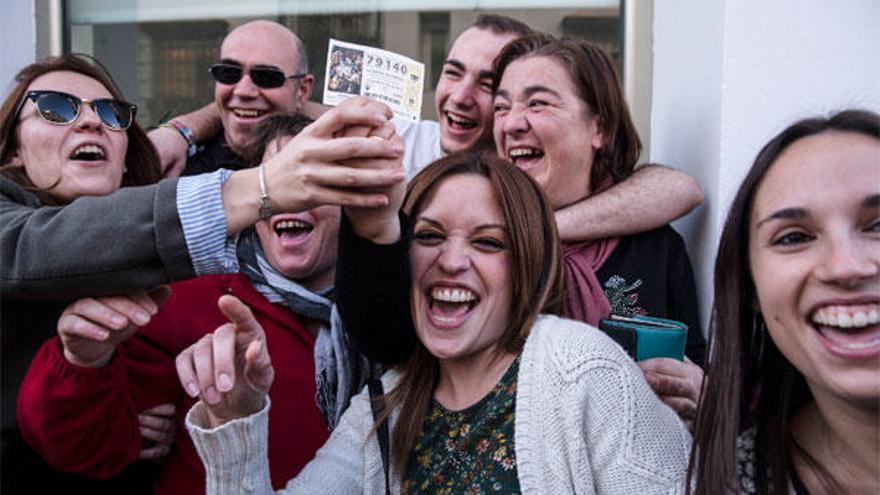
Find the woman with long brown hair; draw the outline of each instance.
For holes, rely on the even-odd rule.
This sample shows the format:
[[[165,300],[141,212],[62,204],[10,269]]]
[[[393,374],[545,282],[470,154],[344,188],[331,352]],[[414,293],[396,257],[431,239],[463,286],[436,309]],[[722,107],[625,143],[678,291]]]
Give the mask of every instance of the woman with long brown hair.
[[[532,178],[493,154],[459,153],[434,162],[412,180],[403,208],[403,224],[393,207],[370,218],[355,214],[351,219],[353,229],[382,223],[401,246],[412,279],[410,331],[418,337],[415,350],[405,365],[384,375],[391,440],[387,479],[367,390],[356,397],[326,445],[282,493],[462,493],[471,492],[535,493],[681,493],[690,437],[673,411],[660,403],[625,352],[592,326],[546,314],[558,312],[561,302],[561,267],[559,243],[551,210]],[[271,494],[264,454],[269,403],[265,396],[274,378],[262,330],[246,306],[229,296],[218,303],[231,322],[178,356],[178,373],[185,389],[198,388],[202,400],[189,411],[187,425],[209,474],[208,493],[238,493],[245,489]],[[377,260],[362,256],[348,261],[371,264]]]
[[[791,125],[764,145],[735,197],[723,229],[715,269],[715,293],[707,383],[700,406],[689,476],[694,493],[709,495],[728,493],[759,494],[866,494],[880,491],[880,327],[877,314],[880,309],[880,115],[851,109],[825,118],[810,118]]]
[[[161,178],[158,157],[143,131],[134,120],[136,107],[125,100],[110,76],[97,61],[84,56],[69,55],[26,66],[16,77],[17,83],[0,108],[0,179],[3,250],[2,350],[3,402],[3,492],[43,492],[67,489],[127,493],[148,492],[150,479],[137,480],[129,474],[101,484],[51,470],[21,439],[15,420],[15,407],[18,389],[31,358],[44,340],[54,335],[55,323],[64,305],[39,300],[57,297],[49,286],[25,299],[18,297],[16,278],[52,271],[47,259],[68,258],[71,262],[69,276],[74,277],[78,254],[53,243],[42,243],[48,236],[67,237],[83,232],[81,225],[99,221],[101,217],[84,217],[72,222],[45,222],[39,208],[58,209],[82,196],[104,196],[126,186],[142,186],[154,183]],[[133,296],[142,306],[155,306],[143,292]],[[105,249],[118,239],[104,239]],[[24,263],[34,269],[22,269]]]

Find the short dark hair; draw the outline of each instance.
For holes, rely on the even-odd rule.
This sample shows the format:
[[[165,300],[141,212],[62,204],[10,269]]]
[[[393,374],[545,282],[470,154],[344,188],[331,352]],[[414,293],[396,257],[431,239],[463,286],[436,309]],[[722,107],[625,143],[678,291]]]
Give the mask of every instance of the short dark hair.
[[[755,195],[768,171],[786,149],[799,140],[828,131],[849,132],[880,139],[880,115],[865,110],[844,110],[827,118],[821,117],[801,120],[784,129],[762,148],[736,194],[721,234],[714,272],[714,304],[711,323],[710,352],[704,388],[698,409],[687,484],[696,494],[707,495],[740,491],[736,478],[736,440],[743,429],[754,426],[756,430],[755,459],[755,475],[759,493],[788,493],[793,450],[809,464],[812,460],[791,435],[791,417],[800,406],[813,399],[802,373],[784,357],[768,334],[762,315],[755,306],[757,294],[751,272],[749,254],[749,226]],[[829,493],[840,491],[831,489],[837,482],[820,466],[813,466]]]
[[[261,124],[257,129],[253,145],[246,150],[243,156],[243,160],[247,167],[254,167],[258,165],[262,162],[266,147],[275,139],[282,137],[291,137],[295,136],[314,121],[305,115],[297,114],[292,115],[274,115]]]
[[[479,14],[474,22],[471,26],[481,29],[490,30],[494,33],[499,34],[515,34],[519,36],[524,36],[534,33],[533,29],[523,22],[511,17],[493,14]]]
[[[15,77],[15,85],[0,107],[0,172],[26,188],[33,191],[47,204],[57,203],[57,199],[50,193],[36,189],[23,170],[9,163],[19,146],[15,131],[19,122],[16,111],[24,98],[28,87],[38,78],[51,72],[68,71],[75,72],[94,79],[107,89],[114,99],[126,100],[109,72],[97,59],[85,54],[71,53],[26,65]],[[136,122],[132,122],[131,126],[125,131],[128,137],[128,145],[124,163],[129,171],[123,176],[122,186],[133,186],[151,184],[161,179],[162,173],[158,154],[142,128]]]
[[[615,182],[620,182],[632,174],[641,150],[641,143],[624,96],[615,66],[608,55],[596,44],[578,38],[559,38],[541,33],[534,33],[509,42],[494,61],[493,71],[495,75],[493,83],[493,94],[497,91],[505,70],[513,62],[519,59],[535,56],[549,57],[559,62],[570,77],[589,113],[584,119],[594,117],[598,119],[598,127],[604,138],[603,146],[596,153],[590,176],[590,184],[597,185],[609,174]]]
[[[299,63],[297,69],[297,74],[309,74],[309,67],[308,54],[303,42],[294,32],[294,36],[297,54],[299,59]]]

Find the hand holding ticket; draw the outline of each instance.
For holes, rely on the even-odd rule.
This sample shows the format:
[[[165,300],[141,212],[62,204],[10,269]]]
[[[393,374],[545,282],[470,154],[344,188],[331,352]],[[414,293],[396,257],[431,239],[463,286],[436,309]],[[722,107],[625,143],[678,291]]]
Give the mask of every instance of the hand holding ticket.
[[[324,104],[334,106],[348,98],[361,95],[370,97],[387,104],[396,116],[409,120],[415,121],[420,119],[424,78],[424,64],[418,62],[402,55],[381,49],[329,39],[327,65],[324,83]]]

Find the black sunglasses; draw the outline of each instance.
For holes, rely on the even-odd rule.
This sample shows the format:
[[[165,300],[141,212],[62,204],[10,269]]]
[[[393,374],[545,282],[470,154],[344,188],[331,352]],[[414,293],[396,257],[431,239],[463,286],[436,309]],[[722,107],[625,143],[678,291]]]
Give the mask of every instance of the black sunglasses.
[[[283,85],[287,79],[298,79],[306,76],[308,74],[295,74],[287,77],[280,69],[267,67],[255,67],[247,71],[251,79],[256,86],[267,89],[277,88]],[[224,63],[220,63],[210,66],[209,71],[217,83],[230,85],[238,83],[242,78],[245,72],[243,67],[236,65]]]
[[[111,130],[123,131],[129,128],[136,114],[137,106],[127,102],[110,98],[84,99],[64,92],[47,90],[33,90],[27,92],[17,107],[15,114],[17,119],[26,101],[30,99],[36,106],[39,114],[43,119],[52,124],[65,125],[73,123],[78,118],[83,104],[89,104],[104,126]]]

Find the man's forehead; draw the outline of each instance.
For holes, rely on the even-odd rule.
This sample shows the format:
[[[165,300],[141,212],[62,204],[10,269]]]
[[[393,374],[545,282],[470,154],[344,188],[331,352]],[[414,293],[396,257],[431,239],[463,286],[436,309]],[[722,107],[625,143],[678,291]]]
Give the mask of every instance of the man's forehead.
[[[280,64],[274,64],[258,62],[250,62],[246,56],[244,60],[232,57],[221,57],[219,61],[221,64],[225,64],[244,67],[251,69],[274,69],[276,70],[281,69]]]
[[[450,48],[447,59],[453,60],[471,70],[486,70],[491,69],[491,63],[500,52],[504,45],[517,37],[514,33],[496,33],[490,30],[473,27],[461,33]]]
[[[297,44],[290,34],[271,29],[262,29],[257,27],[244,30],[238,29],[231,32],[223,42],[220,51],[220,60],[236,63],[250,67],[256,66],[283,67],[287,65],[297,65],[300,57]]]

